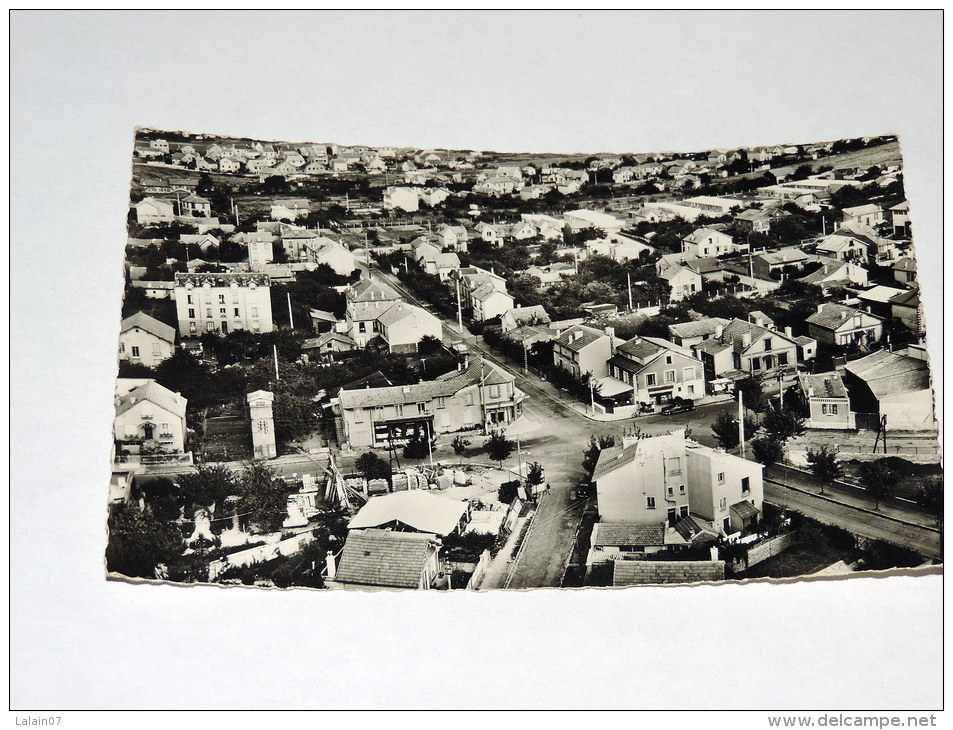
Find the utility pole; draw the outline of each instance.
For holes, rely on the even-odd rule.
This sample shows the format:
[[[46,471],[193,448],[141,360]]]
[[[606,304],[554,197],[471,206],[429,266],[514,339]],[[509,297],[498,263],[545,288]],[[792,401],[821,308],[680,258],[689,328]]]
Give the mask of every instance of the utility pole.
[[[290,292],[287,292],[287,300],[289,319],[290,327],[293,331],[294,327],[294,322],[290,296]]]
[[[458,328],[461,335],[463,335],[462,314],[462,307],[460,293],[460,281],[458,277],[455,280],[456,287],[457,307],[457,312]]]
[[[595,415],[594,404],[594,387],[591,375],[588,382],[590,393],[590,399],[591,415]]]
[[[280,377],[278,367],[278,363],[277,346],[273,345],[274,364],[275,370],[276,381],[280,381]]]
[[[628,297],[629,311],[631,312],[633,309],[632,284],[631,279],[631,272],[627,272],[628,293]]]
[[[744,416],[743,394],[739,389],[738,396],[738,431],[741,450],[741,457],[746,459],[745,452]]]

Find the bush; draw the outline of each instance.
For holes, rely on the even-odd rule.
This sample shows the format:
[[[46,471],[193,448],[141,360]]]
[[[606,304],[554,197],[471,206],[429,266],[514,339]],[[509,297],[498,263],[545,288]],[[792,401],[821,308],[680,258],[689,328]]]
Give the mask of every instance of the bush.
[[[501,503],[508,504],[512,503],[517,496],[518,492],[518,488],[520,484],[519,480],[513,480],[502,483],[498,491],[498,498]]]

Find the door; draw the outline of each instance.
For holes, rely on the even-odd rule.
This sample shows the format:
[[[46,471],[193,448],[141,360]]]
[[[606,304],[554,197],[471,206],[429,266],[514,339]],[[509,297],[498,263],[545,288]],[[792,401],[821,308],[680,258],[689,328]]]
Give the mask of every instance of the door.
[[[668,526],[672,527],[676,524],[677,520],[676,510],[674,507],[667,510]]]
[[[222,322],[221,325],[221,330],[222,334],[227,334],[228,332],[228,323],[226,322]]]

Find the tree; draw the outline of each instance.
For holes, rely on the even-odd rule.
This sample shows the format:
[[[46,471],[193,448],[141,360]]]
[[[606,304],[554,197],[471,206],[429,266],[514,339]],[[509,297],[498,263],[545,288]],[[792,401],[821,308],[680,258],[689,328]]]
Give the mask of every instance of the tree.
[[[824,494],[824,485],[832,483],[837,479],[843,476],[843,468],[838,459],[838,449],[825,444],[816,450],[809,448],[805,456],[814,476],[821,483],[821,494]]]
[[[108,522],[109,540],[106,551],[107,570],[132,577],[154,578],[157,565],[170,562],[181,553],[183,542],[180,532],[174,523],[160,521],[148,513],[141,512],[133,505],[122,503],[111,507]]]
[[[510,456],[515,448],[515,441],[506,438],[504,433],[497,431],[493,431],[485,443],[485,450],[490,459],[499,462],[502,469],[502,462]]]
[[[942,523],[943,515],[943,483],[941,478],[934,477],[926,479],[919,489],[917,496],[917,502],[937,518],[937,524]]]
[[[431,335],[425,335],[418,341],[417,348],[418,355],[425,356],[435,354],[441,350],[443,346],[440,339]]]
[[[875,500],[875,509],[879,509],[879,504],[883,500],[893,496],[899,479],[898,475],[892,470],[884,460],[864,463],[859,468],[860,481],[867,491]]]
[[[725,412],[716,417],[712,424],[712,432],[722,448],[728,450],[736,448],[740,443],[737,417],[730,412]],[[759,423],[753,419],[745,417],[744,422],[744,430],[746,440],[751,438],[759,427]]]
[[[430,447],[426,439],[416,435],[408,441],[403,450],[403,456],[407,459],[411,459],[418,462],[427,457],[430,452]]]
[[[472,442],[459,434],[451,442],[451,446],[455,454],[459,457],[463,455],[468,447]]]
[[[772,405],[767,409],[762,423],[768,434],[779,440],[784,441],[793,437],[802,435],[805,431],[805,418],[793,410],[787,409],[783,410],[779,407]]]
[[[532,462],[528,467],[526,479],[527,484],[534,486],[544,483],[544,468],[537,462]]]
[[[587,448],[584,452],[584,460],[582,464],[587,473],[591,475],[594,470],[599,458],[599,454],[603,449],[612,447],[616,444],[614,437],[610,436],[597,437],[592,435]]]
[[[224,464],[199,464],[195,471],[181,475],[178,479],[178,485],[181,495],[186,502],[186,506],[193,505],[209,507],[229,496],[239,494],[240,486],[233,471]]]
[[[355,465],[367,481],[375,479],[385,479],[390,484],[392,477],[392,469],[390,464],[373,452],[369,451],[363,454],[356,460]]]
[[[757,413],[764,412],[768,406],[768,400],[764,392],[762,382],[751,375],[737,383],[737,391],[742,394],[743,402],[745,407]]]
[[[240,477],[241,512],[246,513],[246,520],[262,532],[271,532],[279,530],[287,514],[287,496],[291,490],[264,461],[256,460],[245,464]]]
[[[756,461],[767,466],[783,461],[785,454],[785,450],[784,441],[778,439],[771,436],[767,436],[752,441],[752,451]]]
[[[511,481],[503,482],[499,488],[498,493],[498,498],[501,503],[510,504],[517,497],[519,484],[519,480],[513,480]]]

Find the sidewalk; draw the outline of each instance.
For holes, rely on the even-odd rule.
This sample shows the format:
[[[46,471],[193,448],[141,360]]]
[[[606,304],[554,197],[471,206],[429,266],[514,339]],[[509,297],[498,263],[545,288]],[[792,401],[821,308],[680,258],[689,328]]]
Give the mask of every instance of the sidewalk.
[[[765,477],[783,485],[803,491],[831,502],[858,509],[889,519],[906,524],[939,532],[934,517],[914,507],[907,508],[895,502],[881,501],[879,509],[874,509],[874,500],[856,489],[847,486],[833,485],[824,485],[824,495],[821,495],[820,485],[809,474],[802,474],[787,468],[780,469],[774,466],[765,468]]]
[[[481,582],[475,589],[479,590],[489,590],[503,588],[509,577],[515,558],[516,544],[527,521],[533,518],[536,510],[532,510],[526,515],[517,519],[511,532],[503,546],[490,564]]]

